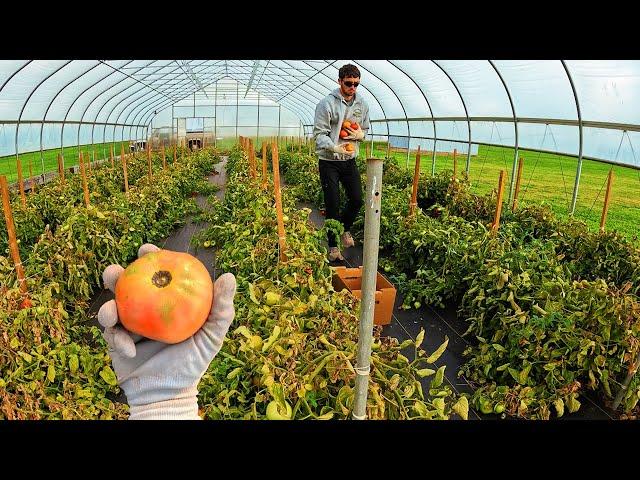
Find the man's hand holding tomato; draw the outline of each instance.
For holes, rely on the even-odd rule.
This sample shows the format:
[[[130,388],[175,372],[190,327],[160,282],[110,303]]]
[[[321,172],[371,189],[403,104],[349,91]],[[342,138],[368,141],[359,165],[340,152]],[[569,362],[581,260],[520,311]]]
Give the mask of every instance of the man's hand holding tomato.
[[[364,132],[356,122],[345,121],[343,124],[342,129],[348,133],[348,136],[342,137],[346,140],[362,141],[365,136]]]
[[[224,339],[235,314],[233,302],[236,290],[236,280],[232,273],[225,273],[215,281],[212,306],[206,321],[196,333],[181,342],[171,344],[149,339],[129,332],[119,322],[117,306],[115,299],[105,303],[98,312],[98,322],[105,327],[103,335],[109,347],[109,353],[119,384],[126,394],[130,410],[130,419],[198,419],[197,388],[199,381],[222,346]],[[124,270],[120,265],[109,265],[103,273],[104,286],[114,292],[116,283]],[[138,257],[160,250],[156,245],[146,244],[139,248]]]

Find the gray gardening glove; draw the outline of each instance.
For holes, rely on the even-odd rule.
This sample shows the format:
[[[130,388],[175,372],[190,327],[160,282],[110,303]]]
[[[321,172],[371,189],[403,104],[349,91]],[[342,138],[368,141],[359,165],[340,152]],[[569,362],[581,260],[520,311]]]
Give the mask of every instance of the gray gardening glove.
[[[343,139],[348,140],[352,140],[361,141],[364,139],[365,135],[364,131],[360,128],[356,129],[349,128],[345,128],[345,129],[349,134],[348,136]]]
[[[119,384],[126,394],[130,410],[130,419],[198,419],[197,386],[210,363],[219,351],[235,314],[233,302],[236,290],[236,281],[233,274],[225,273],[215,281],[213,305],[207,321],[193,336],[177,344],[167,344],[130,333],[119,323],[115,299],[103,304],[98,313],[98,322],[105,327],[103,335],[109,347],[109,353]],[[114,292],[117,279],[124,270],[120,265],[113,264],[107,267],[103,273],[104,286]],[[144,244],[138,251],[138,257],[159,249],[156,245]]]
[[[345,155],[347,156],[352,154],[354,152],[351,152],[345,149],[344,144],[336,144],[332,149],[333,152],[340,155]]]

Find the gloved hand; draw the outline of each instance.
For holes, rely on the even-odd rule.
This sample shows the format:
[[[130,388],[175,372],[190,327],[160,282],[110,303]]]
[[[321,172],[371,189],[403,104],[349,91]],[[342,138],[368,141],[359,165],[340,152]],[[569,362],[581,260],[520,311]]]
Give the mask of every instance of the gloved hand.
[[[332,149],[333,152],[342,155],[351,155],[353,152],[348,151],[344,146],[344,144],[336,144]]]
[[[233,274],[225,273],[217,279],[214,285],[213,305],[207,320],[198,332],[186,340],[176,344],[167,344],[130,333],[119,324],[115,299],[105,303],[98,312],[98,322],[105,327],[103,335],[109,347],[109,353],[119,384],[126,394],[130,410],[129,419],[198,419],[197,385],[213,359],[218,353],[235,314],[233,302],[236,290],[236,281]],[[117,279],[124,270],[122,266],[114,264],[107,267],[103,273],[104,286],[114,292]],[[152,244],[145,244],[138,250],[138,257],[160,249]]]
[[[345,127],[345,130],[350,134],[346,137],[343,138],[346,140],[352,140],[361,141],[364,139],[365,135],[364,131],[359,127],[356,129]]]

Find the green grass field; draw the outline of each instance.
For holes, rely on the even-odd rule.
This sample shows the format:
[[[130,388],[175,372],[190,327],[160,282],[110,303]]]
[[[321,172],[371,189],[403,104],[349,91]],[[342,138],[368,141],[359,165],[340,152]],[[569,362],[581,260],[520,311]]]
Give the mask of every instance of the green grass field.
[[[599,228],[604,202],[608,172],[612,168],[614,173],[611,197],[606,223],[606,230],[616,230],[640,245],[636,237],[640,235],[640,171],[589,160],[583,160],[575,214],[575,218],[584,221],[593,229]],[[528,150],[519,150],[519,156],[524,162],[518,205],[547,203],[560,218],[567,218],[569,214],[577,167],[577,158]],[[508,197],[513,165],[514,149],[502,147],[479,145],[478,155],[471,157],[469,176],[473,193],[484,194],[498,187],[500,170],[506,170],[505,193],[505,202]],[[400,166],[407,166],[412,172],[415,167],[415,151],[411,152],[408,162],[406,151],[391,153]],[[435,171],[453,170],[453,156],[436,155]],[[432,164],[432,154],[421,155],[420,171],[431,172]],[[386,143],[375,143],[373,156],[385,157],[387,152]],[[460,174],[465,171],[466,155],[457,155],[457,169]]]
[[[65,147],[63,151],[65,169],[78,164],[79,151],[81,150],[85,159],[87,154],[92,157],[95,150],[95,159],[98,160],[109,158],[109,149],[113,145],[115,157],[120,155],[121,147],[123,143],[126,153],[129,148],[129,140],[121,142],[107,143],[102,144],[75,146]],[[51,171],[57,171],[57,155],[62,152],[58,149],[44,150],[41,158],[40,151],[24,153],[19,155],[22,166],[23,179],[29,178],[29,173],[30,161],[34,177]],[[8,183],[16,182],[18,178],[16,164],[16,155],[0,157],[0,175],[6,175]]]

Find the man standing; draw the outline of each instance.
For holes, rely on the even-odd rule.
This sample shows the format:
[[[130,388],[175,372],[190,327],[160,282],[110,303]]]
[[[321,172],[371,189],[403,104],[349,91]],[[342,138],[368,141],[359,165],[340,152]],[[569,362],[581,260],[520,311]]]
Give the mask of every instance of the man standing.
[[[343,248],[354,246],[354,241],[349,231],[363,203],[361,179],[355,161],[359,151],[359,143],[363,141],[369,126],[369,107],[363,98],[355,93],[360,82],[360,71],[354,64],[346,64],[339,69],[338,87],[316,105],[313,134],[316,144],[316,150],[319,160],[319,170],[326,208],[326,219],[336,219],[342,222],[345,231],[341,237]],[[328,233],[329,261],[344,260],[333,234]],[[344,212],[339,217],[339,182],[343,185],[348,199]]]

